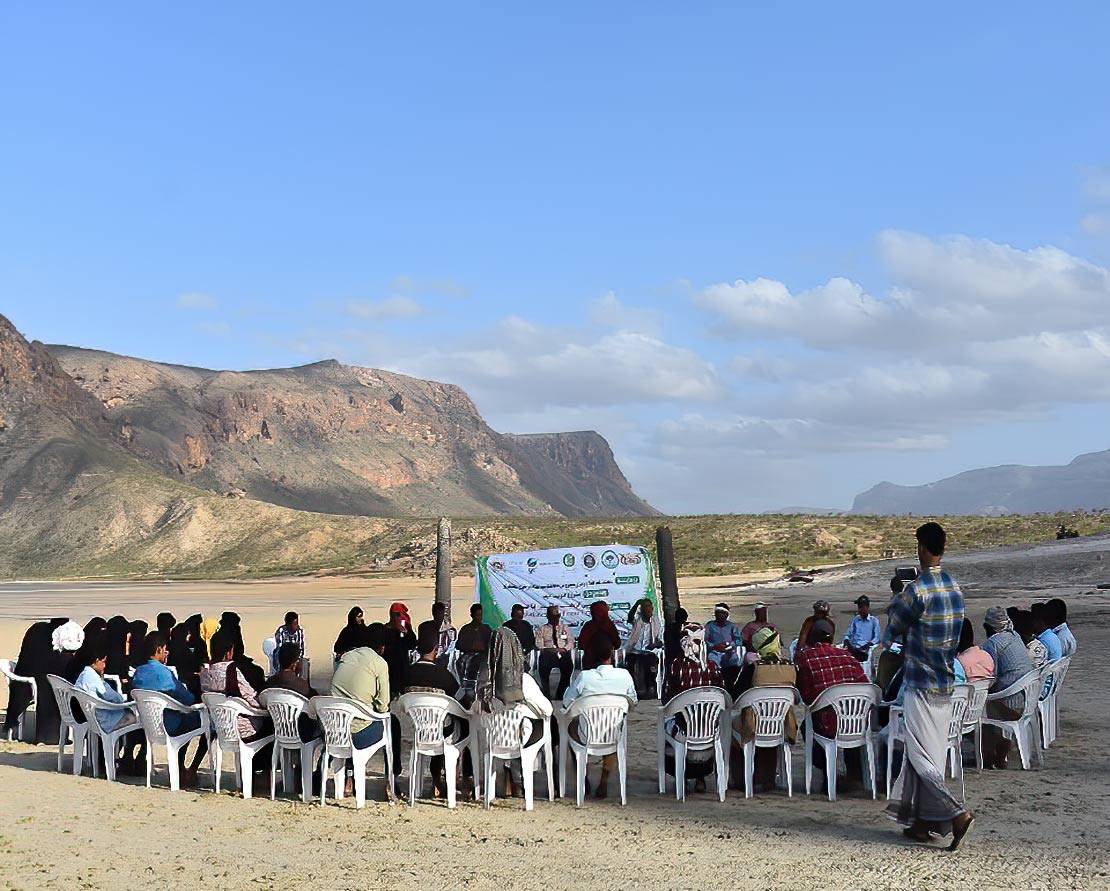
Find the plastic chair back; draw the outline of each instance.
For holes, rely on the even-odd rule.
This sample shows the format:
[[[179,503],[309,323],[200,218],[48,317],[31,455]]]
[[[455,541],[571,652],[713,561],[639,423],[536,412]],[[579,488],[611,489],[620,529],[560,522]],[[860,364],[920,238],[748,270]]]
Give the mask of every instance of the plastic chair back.
[[[141,724],[148,739],[154,744],[165,745],[167,740],[167,735],[164,724],[163,715],[169,701],[174,701],[165,694],[155,691],[136,689],[131,694],[136,704]]]
[[[866,736],[870,729],[870,718],[872,709],[881,699],[881,692],[877,686],[869,683],[845,683],[831,686],[822,692],[811,706],[811,712],[815,712],[825,707],[830,707],[835,711],[837,722],[837,730],[836,739],[841,742],[858,742]]]
[[[971,689],[967,708],[963,722],[963,732],[967,733],[974,729],[982,717],[990,687],[992,682],[990,679],[981,679],[972,682],[968,685]]]
[[[495,703],[493,711],[481,714],[481,725],[484,731],[485,745],[484,750],[496,757],[509,757],[518,753],[527,736],[528,730],[525,722],[526,718],[535,716],[532,710],[523,703],[508,707],[500,707]]]
[[[623,732],[630,705],[629,700],[625,696],[606,694],[594,694],[578,698],[571,705],[568,717],[578,717],[578,734],[583,744],[592,747],[609,747],[618,745]]]
[[[953,741],[962,739],[963,729],[975,689],[971,684],[959,684],[955,688],[951,701],[952,705],[952,712],[949,725],[948,738]]]
[[[401,707],[413,723],[414,731],[413,745],[420,751],[428,751],[438,755],[441,751],[445,738],[443,731],[444,724],[451,711],[450,704],[455,701],[445,694],[428,692],[426,693],[409,693],[402,695],[399,699]]]
[[[299,748],[302,744],[299,729],[299,719],[303,714],[312,712],[309,700],[292,690],[270,689],[260,693],[260,701],[269,713],[273,722],[275,739],[281,745]]]
[[[206,693],[201,695],[211,715],[217,730],[217,735],[221,748],[228,750],[237,750],[242,738],[238,723],[239,716],[254,716],[255,711],[242,698],[230,697],[216,693]]]
[[[88,721],[79,721],[75,718],[72,706],[74,698],[77,692],[74,686],[59,676],[50,673],[47,677],[53,691],[63,723],[72,726],[82,726]]]
[[[689,689],[675,696],[665,707],[666,712],[673,715],[683,714],[685,725],[684,737],[686,745],[692,748],[699,748],[711,746],[720,734],[722,714],[728,711],[732,701],[725,691],[716,687],[707,686]]]
[[[357,717],[362,717],[362,713],[353,702],[343,697],[317,696],[312,700],[323,734],[328,755],[334,757],[348,757],[352,747],[352,721]]]
[[[797,699],[797,691],[792,687],[782,686],[753,687],[743,693],[736,702],[736,708],[738,712],[750,707],[756,717],[755,742],[762,746],[781,745],[785,739],[785,719]]]

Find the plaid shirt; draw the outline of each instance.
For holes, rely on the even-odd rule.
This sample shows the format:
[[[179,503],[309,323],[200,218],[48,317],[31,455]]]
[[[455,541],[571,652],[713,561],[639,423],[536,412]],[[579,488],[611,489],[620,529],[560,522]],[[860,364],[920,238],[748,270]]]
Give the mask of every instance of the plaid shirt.
[[[299,649],[299,658],[303,659],[305,651],[304,642],[304,631],[300,627],[294,632],[289,631],[286,626],[282,625],[274,633],[275,645],[271,658],[272,675],[280,672],[280,666],[278,662],[278,651],[283,644],[288,643],[297,644]]]
[[[951,693],[955,684],[954,661],[964,617],[964,604],[961,590],[948,573],[939,567],[924,568],[916,580],[907,583],[902,593],[893,598],[888,609],[888,623],[883,639],[885,644],[899,637],[905,639],[903,686],[918,690]]]
[[[709,660],[704,668],[696,661],[682,657],[671,661],[667,668],[662,700],[665,703],[677,695],[690,689],[703,686],[724,687],[721,671],[715,663]]]
[[[861,665],[850,652],[827,643],[823,643],[799,651],[797,655],[798,688],[804,701],[811,705],[825,689],[840,683],[867,683],[867,678]],[[824,708],[815,714],[816,731],[823,736],[830,738],[836,734],[836,716],[832,708]]]

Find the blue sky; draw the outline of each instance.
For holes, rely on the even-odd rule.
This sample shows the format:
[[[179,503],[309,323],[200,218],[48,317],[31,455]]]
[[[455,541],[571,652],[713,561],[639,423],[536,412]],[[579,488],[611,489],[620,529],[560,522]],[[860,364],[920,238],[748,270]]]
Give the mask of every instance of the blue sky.
[[[1110,447],[1110,135],[1106,4],[931,4],[916,11],[879,4],[747,5],[561,4],[544,13],[506,6],[332,4],[317,8],[242,3],[230,8],[58,5],[0,9],[0,308],[30,337],[209,367],[244,368],[298,364],[331,357],[460,383],[498,430],[596,429],[608,437],[637,491],[668,512],[741,511],[796,505],[847,507],[855,493],[882,479],[914,484],[985,463],[1062,463],[1080,452]]]

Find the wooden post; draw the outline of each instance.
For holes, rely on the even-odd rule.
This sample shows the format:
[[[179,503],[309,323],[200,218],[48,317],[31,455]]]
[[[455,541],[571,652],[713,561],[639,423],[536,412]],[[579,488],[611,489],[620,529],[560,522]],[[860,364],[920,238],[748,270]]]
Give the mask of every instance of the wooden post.
[[[437,537],[435,591],[435,602],[446,604],[446,618],[449,623],[451,619],[451,578],[452,568],[451,561],[450,522],[448,518],[442,517],[438,520]]]
[[[677,583],[676,565],[674,557],[672,535],[670,528],[666,526],[659,526],[656,531],[657,560],[662,593],[662,603],[665,622],[673,622],[675,611],[680,605],[679,593]]]

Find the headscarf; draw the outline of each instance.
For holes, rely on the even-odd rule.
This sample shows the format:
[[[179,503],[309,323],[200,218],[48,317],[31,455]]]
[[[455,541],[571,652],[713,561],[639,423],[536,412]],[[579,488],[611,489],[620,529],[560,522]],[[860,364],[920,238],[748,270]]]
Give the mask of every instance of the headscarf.
[[[781,651],[781,638],[775,629],[768,627],[764,627],[755,632],[752,637],[752,644],[761,659],[779,658]]]
[[[1013,630],[1013,624],[1011,619],[1006,610],[998,606],[988,608],[984,620],[984,624],[990,628],[996,633]]]
[[[587,669],[597,667],[592,662],[590,654],[592,640],[599,635],[608,637],[615,647],[620,647],[620,634],[609,614],[609,604],[603,601],[595,601],[590,606],[591,619],[583,625],[578,638],[578,647],[583,653],[583,667]]]
[[[108,654],[106,673],[116,675],[122,678],[126,677],[128,673],[128,665],[126,653],[126,643],[129,626],[128,621],[121,615],[117,615],[110,618],[107,623],[106,639]]]
[[[696,662],[704,669],[707,667],[707,655],[704,626],[699,623],[687,623],[682,626],[680,644],[683,658]]]
[[[177,621],[173,614],[169,612],[160,612],[156,618],[156,629],[168,636],[172,632],[176,625]]]
[[[55,652],[76,652],[84,642],[85,635],[83,629],[76,622],[68,621],[66,623],[55,628],[51,637],[52,647]]]
[[[361,629],[365,627],[356,621],[358,616],[363,615],[362,607],[355,606],[348,612],[347,623],[338,634],[333,649],[334,653],[340,655],[360,645],[360,639]]]
[[[151,654],[146,652],[144,641],[148,628],[148,623],[143,620],[134,620],[129,623],[130,649],[128,660],[131,668],[137,668],[149,660]]]
[[[214,617],[205,617],[200,626],[200,636],[204,643],[206,650],[210,650],[212,638],[219,627],[219,621]]]
[[[390,622],[391,625],[394,614],[399,614],[402,619],[402,623],[405,631],[412,631],[412,624],[407,605],[402,602],[394,602],[389,606]]]
[[[230,611],[225,611],[221,617],[219,630],[225,630],[231,636],[234,643],[234,656],[237,658],[245,654],[245,648],[241,626],[241,620],[238,614]]]
[[[834,627],[831,622],[825,619],[818,619],[812,623],[808,631],[807,646],[816,646],[824,638],[831,638],[834,633]]]
[[[484,711],[491,711],[494,698],[506,705],[513,705],[524,701],[523,684],[524,663],[523,652],[519,639],[511,629],[501,627],[493,631],[487,661],[483,666],[478,681],[478,697]]]
[[[101,617],[97,616],[90,619],[85,625],[83,631],[87,639],[91,635],[105,632],[107,628],[107,622]]]

